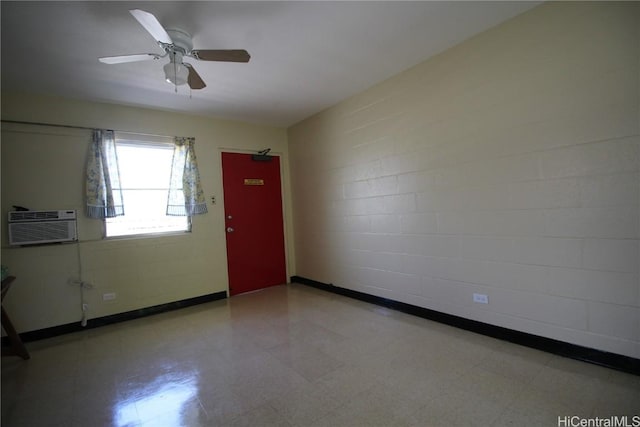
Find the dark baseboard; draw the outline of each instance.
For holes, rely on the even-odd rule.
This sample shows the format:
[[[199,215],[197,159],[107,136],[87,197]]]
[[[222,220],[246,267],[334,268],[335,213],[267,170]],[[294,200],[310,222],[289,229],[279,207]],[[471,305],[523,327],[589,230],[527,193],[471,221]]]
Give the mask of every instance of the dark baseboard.
[[[382,306],[413,315],[488,336],[562,356],[618,370],[640,376],[640,359],[590,348],[489,324],[449,314],[356,291],[298,276],[291,276],[291,282],[301,284],[366,302]]]
[[[87,324],[84,328],[79,321],[72,323],[21,333],[19,335],[23,342],[29,342],[53,337],[65,334],[84,330],[140,318],[170,311],[178,309],[227,298],[227,291],[219,292],[149,307],[116,314],[87,320]],[[2,346],[9,345],[8,337],[2,337]]]

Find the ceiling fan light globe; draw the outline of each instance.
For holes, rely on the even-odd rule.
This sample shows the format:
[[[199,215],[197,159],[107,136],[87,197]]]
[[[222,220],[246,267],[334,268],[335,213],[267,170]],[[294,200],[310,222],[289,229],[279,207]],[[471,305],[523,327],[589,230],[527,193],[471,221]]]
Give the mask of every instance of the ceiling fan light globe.
[[[188,79],[189,72],[187,67],[181,64],[170,62],[163,66],[163,69],[165,74],[165,78],[168,83],[179,86],[187,83]]]

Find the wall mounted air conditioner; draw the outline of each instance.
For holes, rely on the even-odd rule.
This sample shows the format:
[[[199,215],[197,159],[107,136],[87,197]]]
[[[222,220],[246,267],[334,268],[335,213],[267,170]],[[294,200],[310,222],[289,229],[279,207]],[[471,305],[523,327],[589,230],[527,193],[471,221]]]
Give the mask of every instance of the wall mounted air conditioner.
[[[31,245],[40,244],[77,241],[77,231],[76,210],[51,210],[49,211],[13,211],[8,213],[9,245]]]

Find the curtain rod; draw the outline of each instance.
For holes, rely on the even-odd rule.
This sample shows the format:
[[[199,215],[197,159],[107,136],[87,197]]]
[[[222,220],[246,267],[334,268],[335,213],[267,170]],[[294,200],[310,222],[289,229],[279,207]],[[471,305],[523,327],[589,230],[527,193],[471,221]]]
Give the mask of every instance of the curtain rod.
[[[29,125],[44,126],[53,127],[70,128],[75,129],[94,130],[95,128],[79,126],[69,125],[55,124],[40,122],[23,121],[9,120],[2,119],[1,122],[4,123],[20,124]]]
[[[71,125],[56,124],[40,122],[22,121],[10,120],[6,120],[2,119],[1,122],[4,123],[18,124],[29,125],[42,126],[53,127],[66,128],[88,130],[94,130],[99,128]],[[170,137],[172,136],[165,135],[153,134],[136,132],[120,130],[114,130],[114,132],[120,132],[140,135],[144,136],[161,137]],[[192,138],[191,136],[187,138]]]

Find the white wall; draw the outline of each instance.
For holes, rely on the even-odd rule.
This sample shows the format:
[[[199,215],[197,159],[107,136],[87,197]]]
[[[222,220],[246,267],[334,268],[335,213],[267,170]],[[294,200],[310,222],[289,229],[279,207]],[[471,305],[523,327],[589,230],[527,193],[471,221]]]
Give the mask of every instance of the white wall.
[[[640,303],[639,254],[640,144],[639,119],[640,3],[552,2],[517,17],[290,128],[289,135],[295,222],[297,274],[308,278],[484,322],[625,355],[640,357]],[[472,303],[473,292],[489,295],[489,305]]]
[[[208,201],[209,214],[193,217],[193,233],[157,238],[102,240],[102,221],[86,219],[83,214],[84,166],[91,135],[90,131],[2,123],[2,262],[18,278],[4,302],[19,332],[35,330],[77,321],[81,318],[79,288],[68,285],[68,278],[77,277],[81,268],[82,279],[92,284],[94,289],[86,292],[90,318],[113,314],[228,290],[224,225],[220,147],[236,150],[258,150],[268,147],[282,155],[286,228],[290,267],[289,274],[294,274],[289,182],[286,131],[281,129],[159,111],[38,96],[2,93],[2,119],[30,121],[114,129],[124,131],[165,135],[194,136],[203,188]],[[78,209],[79,244],[16,248],[7,248],[6,215],[14,204],[36,209]],[[116,292],[117,300],[102,302],[102,293]],[[217,204],[211,204],[210,196],[216,196]]]

